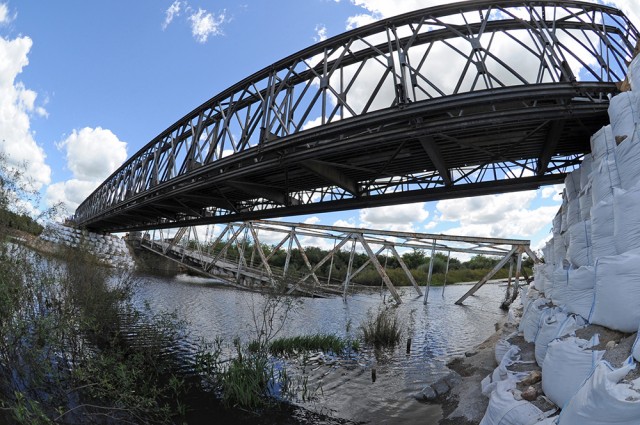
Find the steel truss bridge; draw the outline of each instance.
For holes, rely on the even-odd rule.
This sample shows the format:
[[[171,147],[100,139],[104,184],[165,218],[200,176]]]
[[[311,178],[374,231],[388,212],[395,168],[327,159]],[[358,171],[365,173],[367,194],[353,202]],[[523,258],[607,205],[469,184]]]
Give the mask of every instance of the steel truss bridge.
[[[130,158],[80,205],[74,214],[77,225],[103,231],[142,230],[259,219],[530,189],[561,181],[589,149],[589,136],[608,122],[607,111],[610,96],[616,93],[638,40],[638,32],[620,11],[603,5],[563,0],[550,2],[525,0],[479,1],[474,0],[411,12],[347,32],[307,48],[267,67],[218,94],[177,121]]]
[[[475,237],[403,232],[257,220],[239,223],[229,223],[223,227],[214,228],[198,226],[179,228],[171,237],[161,229],[129,235],[143,248],[176,262],[197,273],[220,279],[236,287],[261,291],[268,287],[279,293],[319,296],[342,294],[345,298],[353,287],[353,279],[368,268],[375,271],[398,304],[403,302],[386,268],[387,259],[394,258],[419,296],[423,295],[420,284],[425,286],[424,302],[427,302],[433,271],[433,260],[437,252],[447,254],[445,286],[451,253],[498,256],[502,258],[491,271],[455,303],[460,304],[468,297],[473,294],[510,261],[509,288],[516,264],[513,295],[517,294],[523,254],[539,262],[528,240]],[[408,249],[430,251],[426,282],[417,282],[398,251]],[[321,256],[310,256],[304,246],[310,243],[334,246]],[[297,271],[290,267],[294,249],[301,257],[305,266]],[[366,253],[367,260],[357,266],[354,261],[355,252]],[[335,258],[341,252],[347,254],[339,274]],[[279,255],[285,257],[278,262],[273,259]]]

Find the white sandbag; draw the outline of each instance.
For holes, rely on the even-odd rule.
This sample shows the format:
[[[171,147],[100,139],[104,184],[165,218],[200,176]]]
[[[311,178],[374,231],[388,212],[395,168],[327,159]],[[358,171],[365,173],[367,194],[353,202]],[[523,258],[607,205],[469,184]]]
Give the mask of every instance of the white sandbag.
[[[590,219],[590,210],[592,206],[592,201],[591,184],[588,182],[587,186],[582,189],[578,198],[579,204],[580,216],[581,220],[586,220]]]
[[[629,190],[615,189],[613,201],[614,211],[614,233],[617,253],[621,254],[628,251],[636,248],[640,248],[640,213],[640,185]]]
[[[551,260],[552,264],[558,265],[562,264],[564,260],[567,255],[567,248],[564,241],[564,237],[559,233],[553,232],[553,256]]]
[[[543,258],[546,263],[553,263],[553,239],[549,239],[542,248],[541,250],[543,254]],[[537,265],[539,264],[535,264],[534,267],[534,271]]]
[[[545,263],[537,263],[539,264],[534,264],[533,269],[533,277],[534,277],[533,281],[529,286],[530,288],[533,287],[543,292],[545,287],[548,283],[549,277],[546,272],[546,268],[547,264]]]
[[[635,360],[639,362],[640,362],[640,328],[637,334],[636,338],[632,347],[632,355]]]
[[[614,369],[605,361],[600,361],[596,366],[593,372],[576,393],[565,405],[559,417],[558,425],[600,425],[605,424],[628,425],[637,425],[640,421],[640,395],[631,384],[619,383],[635,366],[631,361],[618,369]]]
[[[592,154],[588,153],[584,155],[582,162],[580,166],[581,171],[580,176],[580,186],[583,191],[588,185],[589,187],[591,180],[591,174],[593,162],[594,159]]]
[[[635,136],[636,124],[640,119],[640,93],[632,91],[626,91],[618,94],[611,99],[608,110],[613,136],[618,144],[622,138],[630,139]]]
[[[601,238],[593,241],[591,249],[592,257],[594,263],[598,258],[615,255],[617,254],[616,244],[616,240],[614,236],[609,236],[611,237]]]
[[[614,234],[614,221],[613,202],[602,201],[597,204],[592,206],[590,213],[592,244],[594,244],[596,239],[613,236]]]
[[[491,394],[488,406],[482,419],[479,425],[529,425],[545,418],[545,414],[541,410],[531,403],[525,400],[516,400],[514,394],[518,392],[516,388],[516,383],[512,381],[505,381],[498,383],[496,388]]]
[[[580,205],[578,195],[573,199],[569,200],[567,206],[567,215],[566,219],[569,230],[572,226],[581,221],[580,210]]]
[[[569,229],[569,237],[570,241],[567,250],[566,257],[574,267],[579,267],[593,264],[592,253],[590,249],[591,245],[591,222],[586,220],[572,225]]]
[[[499,383],[505,381],[512,381],[516,382],[522,379],[529,374],[525,372],[511,372],[508,368],[520,361],[520,349],[518,346],[512,345],[504,355],[498,366],[494,370],[494,371],[485,377],[481,382],[481,391],[485,396],[489,397]]]
[[[559,266],[552,271],[551,285],[547,288],[545,293],[546,297],[551,299],[555,305],[559,306],[563,305],[567,301],[568,289],[568,270],[563,268],[562,266]]]
[[[628,67],[627,74],[627,78],[629,82],[632,91],[640,92],[640,55],[637,55],[631,62]]]
[[[510,351],[513,346],[512,344],[507,341],[507,339],[505,339],[501,338],[496,344],[495,349],[495,355],[496,363],[499,364],[501,363],[505,355],[506,354]]]
[[[614,151],[616,146],[612,131],[611,124],[603,127],[591,137],[590,141],[591,151],[595,161],[610,153]],[[593,172],[593,166],[592,169]]]
[[[549,343],[547,351],[542,367],[542,388],[545,394],[552,402],[561,408],[576,393],[584,381],[589,377],[596,365],[602,358],[605,351],[594,350],[590,349],[597,344],[596,340],[590,341],[574,337],[562,338]]]
[[[537,364],[542,366],[545,358],[549,343],[555,339],[563,336],[572,334],[578,329],[584,326],[585,322],[579,317],[572,315],[568,315],[564,312],[556,308],[545,310],[541,317],[540,324],[540,328],[535,341],[535,356]]]
[[[561,224],[560,233],[562,234],[568,231],[569,227],[568,222],[568,200],[566,194],[566,188],[563,192],[563,198],[561,206]]]
[[[594,162],[593,166],[591,188],[592,198],[592,202],[594,205],[600,202],[612,199],[613,195],[613,188],[620,187],[620,178],[618,173],[617,166],[613,153],[611,153]]]
[[[566,250],[565,238],[559,233],[554,233],[553,239],[554,247],[554,253],[552,263],[556,265],[562,265],[564,260],[566,256],[567,248]]]
[[[629,333],[636,332],[640,324],[640,253],[638,249],[614,256],[598,258],[595,267],[595,293],[593,305],[589,319],[590,323],[601,325],[613,329]]]
[[[524,311],[523,316],[519,325],[519,331],[523,332],[524,339],[528,342],[534,342],[538,333],[540,318],[550,300],[542,298],[530,303]]]
[[[591,220],[591,232],[592,256],[594,262],[598,258],[617,254],[616,243],[614,236],[614,224],[613,201],[602,201],[592,207],[590,212]]]
[[[568,285],[566,293],[566,300],[565,307],[568,312],[578,315],[585,320],[588,320],[593,303],[595,290],[595,268],[592,266],[584,266],[577,269],[571,269],[567,271],[568,277]]]
[[[581,171],[579,167],[566,176],[564,183],[565,183],[565,194],[568,201],[576,199],[581,189],[580,185],[580,181],[581,177],[580,178]]]
[[[559,209],[552,222],[552,231],[555,233],[559,233],[561,232],[562,222],[562,207]]]
[[[620,178],[620,187],[624,189],[628,189],[636,185],[640,179],[640,134],[637,130],[632,137],[628,137],[617,146],[615,155],[619,178]]]

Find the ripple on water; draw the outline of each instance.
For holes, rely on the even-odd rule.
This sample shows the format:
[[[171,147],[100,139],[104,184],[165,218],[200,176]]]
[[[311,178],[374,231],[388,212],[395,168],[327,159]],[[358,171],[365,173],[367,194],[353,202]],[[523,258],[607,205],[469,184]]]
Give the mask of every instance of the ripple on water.
[[[404,329],[403,342],[394,350],[378,353],[365,349],[357,357],[348,360],[328,361],[319,358],[309,362],[304,371],[310,375],[309,382],[321,384],[322,393],[315,401],[300,403],[305,407],[347,419],[380,423],[427,423],[440,417],[440,407],[417,402],[412,396],[446,374],[445,365],[449,358],[462,355],[494,333],[494,325],[504,314],[499,308],[505,289],[494,284],[485,286],[465,301],[465,306],[454,305],[455,301],[470,288],[469,284],[430,288],[427,305],[411,288],[399,288],[403,303],[396,308]],[[147,302],[154,312],[175,311],[180,318],[187,320],[192,341],[202,338],[212,343],[216,337],[221,337],[227,344],[228,354],[232,352],[230,344],[234,337],[249,343],[256,333],[252,313],[263,300],[262,295],[226,287],[216,280],[180,275],[174,278],[142,276],[134,300],[141,305]],[[332,298],[300,299],[289,317],[287,326],[278,336],[289,336],[318,333],[329,333],[344,337],[358,335],[358,326],[366,318],[369,311],[375,312],[384,301],[388,301],[388,294],[374,289],[351,296],[345,302],[339,297]],[[410,354],[406,354],[406,339],[410,336],[412,341]],[[376,381],[372,382],[371,371],[376,368]]]

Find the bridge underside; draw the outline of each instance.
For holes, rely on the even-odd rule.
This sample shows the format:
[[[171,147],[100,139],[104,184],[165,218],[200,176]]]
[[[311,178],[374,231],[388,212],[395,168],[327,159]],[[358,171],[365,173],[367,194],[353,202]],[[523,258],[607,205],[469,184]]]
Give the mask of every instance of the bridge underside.
[[[615,85],[603,83],[565,83],[532,88],[526,86],[468,94],[398,108],[392,115],[388,113],[362,121],[356,118],[325,126],[302,137],[282,139],[233,155],[233,160],[219,160],[214,163],[196,168],[182,178],[176,178],[104,212],[84,224],[89,227],[109,231],[137,230],[275,217],[497,193],[537,188],[541,185],[562,182],[566,170],[580,162],[580,155],[589,150],[589,137],[608,122],[606,95],[616,91]]]
[[[165,130],[124,163],[77,208],[74,219],[78,225],[104,231],[126,231],[250,220],[525,190],[562,181],[589,150],[589,137],[608,122],[607,107],[625,73],[640,34],[619,10],[603,5],[570,0],[542,1],[472,0],[415,11],[361,27],[321,42],[270,65],[211,98]]]

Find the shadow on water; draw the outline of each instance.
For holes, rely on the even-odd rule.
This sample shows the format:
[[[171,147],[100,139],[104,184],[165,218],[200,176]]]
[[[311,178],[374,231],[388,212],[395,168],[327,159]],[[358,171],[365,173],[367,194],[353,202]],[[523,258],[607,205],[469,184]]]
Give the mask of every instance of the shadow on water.
[[[464,306],[453,305],[455,301],[469,289],[469,285],[455,285],[445,288],[431,287],[427,304],[409,288],[399,288],[404,303],[395,308],[403,327],[402,342],[394,349],[377,351],[365,347],[358,353],[344,359],[320,354],[301,359],[287,359],[287,368],[293,374],[306,375],[311,386],[318,389],[311,401],[296,401],[297,406],[284,405],[278,410],[257,414],[236,409],[226,410],[216,401],[197,394],[192,394],[192,402],[196,409],[189,414],[188,423],[208,423],[214,417],[222,423],[268,424],[275,423],[343,423],[347,421],[378,423],[435,423],[441,416],[440,406],[417,402],[414,395],[447,374],[446,363],[453,357],[460,356],[494,333],[494,325],[505,313],[499,309],[505,290],[497,285],[487,285],[466,301]],[[192,346],[180,347],[187,352],[194,352],[196,340],[201,338],[210,342],[219,337],[226,341],[226,355],[232,356],[231,341],[236,337],[246,344],[254,339],[255,331],[251,306],[262,301],[262,295],[228,288],[214,280],[185,276],[169,277],[141,275],[141,282],[134,297],[135,302],[149,305],[152,311],[175,311],[179,317],[187,321]],[[359,326],[371,311],[376,311],[388,296],[376,289],[365,289],[343,301],[341,297],[310,299],[300,299],[299,305],[291,312],[286,326],[278,336],[294,336],[307,334],[326,333],[346,338],[359,338]],[[412,339],[410,353],[406,351],[406,338]],[[376,380],[371,379],[374,368]]]

